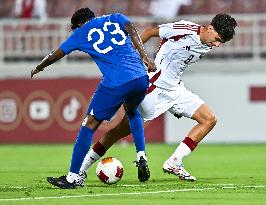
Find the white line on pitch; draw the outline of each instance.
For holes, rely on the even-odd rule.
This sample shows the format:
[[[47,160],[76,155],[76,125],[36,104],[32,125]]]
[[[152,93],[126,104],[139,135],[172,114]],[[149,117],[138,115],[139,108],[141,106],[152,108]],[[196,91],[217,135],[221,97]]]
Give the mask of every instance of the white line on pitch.
[[[92,197],[111,196],[131,195],[140,195],[151,194],[168,193],[181,192],[198,191],[202,191],[216,189],[214,188],[197,188],[195,189],[185,189],[169,190],[165,190],[146,192],[130,192],[111,194],[96,194],[84,195],[80,195],[68,196],[70,195],[64,196],[45,197],[36,197],[18,198],[14,198],[0,199],[0,203],[2,201],[11,201],[30,200],[38,200],[53,199],[72,198],[81,198]]]
[[[232,186],[229,187],[229,186],[225,187],[222,187],[222,189],[234,189],[238,187]]]
[[[244,188],[264,188],[266,186],[264,185],[257,185],[251,186],[253,185],[247,186],[248,185],[243,185]]]
[[[252,185],[236,184],[209,184],[207,185],[214,186],[223,186],[220,188],[234,188],[238,187],[249,188],[263,188],[266,186],[264,185]],[[151,184],[123,184],[119,185],[116,186],[120,187],[137,187],[154,186]],[[2,187],[0,186],[1,189],[25,189],[30,188],[32,187],[15,186],[2,186]]]
[[[220,189],[216,187],[211,187],[209,188],[198,188],[192,189],[194,188],[186,189],[166,190],[155,191],[147,192],[130,192],[111,194],[96,194],[84,195],[80,195],[68,196],[70,195],[64,196],[44,197],[36,197],[18,198],[14,198],[0,199],[0,203],[2,201],[12,201],[31,200],[38,200],[53,199],[72,198],[81,198],[92,197],[111,196],[131,195],[138,195],[153,194],[166,193],[183,192],[196,191],[215,190]],[[225,186],[220,188],[225,189],[229,189],[236,188],[236,189],[241,187],[246,188],[263,188],[266,186],[264,185],[242,185],[238,186]]]
[[[220,188],[225,189],[229,189],[244,188],[263,188],[266,186],[264,185],[239,185],[237,186],[225,186]]]

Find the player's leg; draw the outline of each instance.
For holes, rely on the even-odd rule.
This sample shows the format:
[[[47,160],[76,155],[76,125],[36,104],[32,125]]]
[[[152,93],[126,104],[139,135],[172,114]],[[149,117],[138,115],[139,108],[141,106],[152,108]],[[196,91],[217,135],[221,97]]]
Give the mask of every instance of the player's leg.
[[[121,139],[128,136],[130,134],[131,134],[130,128],[127,116],[125,114],[121,122],[114,128],[108,131],[99,141],[107,150],[115,143]]]
[[[97,120],[93,115],[87,115],[80,129],[75,142],[72,154],[71,164],[69,172],[66,176],[62,176],[58,178],[51,177],[47,177],[47,181],[53,185],[64,189],[74,188],[77,186],[82,185],[84,185],[79,182],[83,180],[81,175],[79,173],[80,168],[85,157],[89,149],[91,144],[94,131],[98,128],[102,121]]]
[[[117,94],[111,95],[105,93],[113,93],[107,88],[99,85],[94,95],[87,112],[87,116],[83,122],[75,142],[72,157],[71,163],[70,170],[67,176],[63,176],[59,178],[48,177],[47,179],[49,183],[50,183],[61,188],[75,188],[75,187],[83,184],[79,183],[83,181],[83,176],[80,175],[80,169],[83,161],[90,147],[92,141],[92,137],[94,133],[102,122],[104,120],[110,120],[117,111],[122,104],[124,100],[124,96],[116,95]]]
[[[174,174],[180,177],[180,179],[191,181],[195,181],[197,179],[190,175],[184,168],[182,161],[182,159],[190,154],[197,146],[200,141],[212,130],[216,123],[216,118],[214,114],[211,110],[198,96],[194,94],[189,91],[185,90],[183,93],[183,98],[179,102],[169,110],[172,114],[176,114],[190,118],[198,122],[199,123],[192,128],[184,139],[179,145],[169,159],[164,163],[163,167],[163,171]],[[181,102],[186,102],[185,104]]]
[[[87,172],[87,171],[91,165],[102,157],[106,152],[114,143],[127,136],[131,133],[129,125],[127,116],[125,115],[121,122],[114,128],[110,130],[106,133],[104,135],[99,141],[95,143],[93,147],[90,149],[83,162],[80,171],[83,172]]]
[[[137,107],[143,100],[145,96],[146,91],[148,87],[149,82],[147,76],[144,76],[134,81],[134,84],[132,84],[133,90],[129,94],[126,99],[124,104],[124,108],[129,122],[130,130],[132,134],[136,148],[137,156],[138,177],[139,181],[144,182],[148,180],[150,176],[150,172],[148,167],[146,154],[145,151],[144,125],[143,120],[139,111]]]
[[[179,148],[179,145],[174,153],[173,152],[172,158],[177,161],[182,161],[183,158],[188,155],[196,148],[198,144],[213,128],[216,124],[217,120],[214,114],[210,109],[207,104],[202,104],[195,112],[192,116],[193,117],[190,117],[199,123],[193,127],[189,132],[182,142],[181,143]],[[183,150],[182,145],[184,145],[184,149]]]
[[[69,182],[78,181],[80,168],[85,157],[91,145],[94,132],[95,132],[102,122],[102,120],[98,120],[92,115],[87,115],[83,122],[78,135],[75,142],[72,154],[72,158],[71,163],[70,170],[67,176],[67,179]]]
[[[112,145],[116,142],[122,138],[127,136],[131,133],[130,128],[128,121],[127,116],[124,116],[123,120],[114,128],[109,131],[97,142],[95,144],[90,150],[86,156],[81,167],[81,171],[86,172],[93,163],[101,158]],[[168,110],[168,109],[174,105],[174,101],[171,97],[177,94],[167,92],[166,94],[164,90],[159,88],[155,88],[152,92],[146,95],[144,99],[138,107],[141,113],[141,115],[144,120],[144,124],[149,121],[152,120]],[[162,97],[169,93],[169,97]]]
[[[188,134],[188,137],[194,141],[194,142],[198,143],[213,129],[217,122],[216,116],[215,115],[211,110],[207,104],[204,104],[200,106],[193,115],[192,118],[193,119],[199,123],[193,127]]]
[[[128,121],[124,118],[120,124],[115,128],[108,132],[103,139],[99,142],[97,142],[89,152],[85,158],[80,171],[86,172],[89,167],[97,160],[104,155],[108,148],[117,141],[123,137],[127,136],[131,132],[133,136],[136,147],[137,153],[137,161],[139,162],[141,158],[144,165],[146,166],[138,166],[139,172],[142,168],[144,170],[143,174],[139,174],[138,178],[141,181],[147,181],[149,177],[149,173],[145,151],[144,127],[142,118],[137,108],[137,107],[141,102],[144,98],[148,84],[148,80],[147,76],[145,76],[130,82],[120,87],[121,90],[127,90],[131,92],[128,92],[124,102],[124,107]]]
[[[126,84],[116,89],[119,90],[119,88],[121,92],[129,91],[125,99],[124,107],[127,115],[117,127],[105,134],[105,137],[96,143],[86,156],[80,170],[81,172],[85,173],[90,166],[97,160],[104,155],[108,148],[117,141],[122,138],[127,136],[131,132],[130,128],[132,128],[132,124],[137,129],[133,129],[133,133],[134,141],[136,145],[136,149],[145,151],[145,145],[144,138],[144,133],[143,122],[141,117],[137,110],[137,107],[144,97],[148,84],[148,80],[146,76],[143,77],[136,80]],[[129,127],[127,117],[128,119],[130,115],[130,120],[131,126]],[[138,137],[136,140],[136,136]]]

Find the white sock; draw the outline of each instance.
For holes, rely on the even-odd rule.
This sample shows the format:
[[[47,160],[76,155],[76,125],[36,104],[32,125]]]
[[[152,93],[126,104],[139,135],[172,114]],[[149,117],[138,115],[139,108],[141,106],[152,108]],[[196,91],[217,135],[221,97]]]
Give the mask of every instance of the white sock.
[[[73,181],[78,181],[78,179],[79,175],[75,173],[69,172],[66,178],[67,181],[71,183],[75,182]]]
[[[185,144],[186,143],[181,142],[174,152],[169,159],[171,161],[175,164],[180,165],[182,164],[182,159],[190,154],[191,152],[190,148]]]
[[[101,158],[93,149],[90,149],[90,150],[85,157],[83,161],[82,165],[80,169],[80,172],[87,172],[87,171],[92,164]]]
[[[137,153],[137,161],[139,161],[141,156],[147,161],[147,159],[146,155],[144,151],[140,151],[138,152]]]

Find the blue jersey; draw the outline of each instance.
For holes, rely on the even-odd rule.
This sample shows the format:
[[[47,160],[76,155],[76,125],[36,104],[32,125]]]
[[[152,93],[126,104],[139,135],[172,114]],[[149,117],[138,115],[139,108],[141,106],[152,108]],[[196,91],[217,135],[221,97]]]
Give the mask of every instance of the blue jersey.
[[[87,22],[80,28],[75,29],[68,39],[60,45],[61,50],[66,54],[68,54],[75,50],[83,51],[91,56],[98,66],[103,76],[101,83],[105,86],[111,88],[117,87],[142,76],[147,75],[146,70],[139,55],[133,47],[132,42],[128,34],[124,29],[125,25],[131,21],[124,15],[119,13],[94,18]]]

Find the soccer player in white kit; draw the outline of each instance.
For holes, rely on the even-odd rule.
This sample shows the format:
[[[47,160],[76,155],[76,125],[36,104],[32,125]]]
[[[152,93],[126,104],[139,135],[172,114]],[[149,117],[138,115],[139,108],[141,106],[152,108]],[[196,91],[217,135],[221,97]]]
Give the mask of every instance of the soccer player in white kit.
[[[158,52],[155,61],[158,71],[150,76],[150,85],[147,91],[147,95],[139,107],[142,117],[145,123],[168,111],[177,117],[183,116],[194,120],[198,122],[188,133],[170,157],[163,163],[163,171],[178,176],[181,180],[194,181],[197,179],[188,173],[183,166],[182,159],[187,156],[195,149],[197,145],[213,128],[216,124],[217,120],[214,114],[205,102],[197,95],[186,89],[183,82],[181,80],[181,76],[185,70],[191,63],[195,63],[214,47],[218,47],[222,44],[232,39],[235,33],[234,30],[237,24],[234,18],[227,14],[217,14],[212,20],[210,24],[206,26],[202,26],[192,22],[183,20],[173,23],[163,24],[157,27],[149,28],[142,33],[141,38],[144,43],[152,37],[160,37],[162,41]],[[83,162],[80,172],[85,173],[92,164],[102,156],[118,140],[130,134],[130,130],[126,116],[119,125],[107,133],[104,137],[100,139],[88,153]]]

